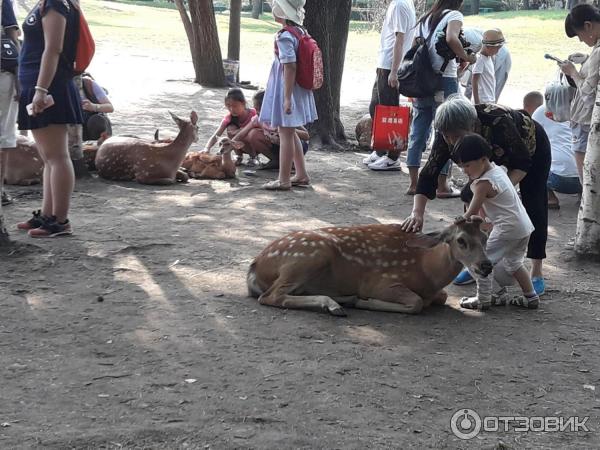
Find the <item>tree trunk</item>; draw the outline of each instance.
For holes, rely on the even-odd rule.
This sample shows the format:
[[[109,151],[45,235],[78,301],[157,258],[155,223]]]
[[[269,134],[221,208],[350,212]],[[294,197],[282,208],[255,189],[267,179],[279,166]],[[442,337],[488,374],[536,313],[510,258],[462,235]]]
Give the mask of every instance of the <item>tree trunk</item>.
[[[255,19],[259,19],[259,18],[263,11],[263,1],[261,0],[252,0],[252,18]]]
[[[340,119],[340,98],[341,84],[345,58],[345,52],[349,29],[349,23],[352,4],[351,0],[307,0],[305,24],[308,31],[318,43],[323,55],[324,82],[322,87],[314,93],[319,119],[311,128],[320,138],[322,143],[326,145],[337,145],[336,141],[344,142],[346,137],[343,125]]]
[[[474,15],[478,15],[479,13],[480,4],[480,0],[472,0],[471,8],[472,10],[472,14]]]
[[[220,87],[226,86],[222,62],[222,58],[212,0],[189,0],[189,17],[182,0],[174,0],[179,11],[189,42],[195,73],[195,82],[205,86]]]
[[[575,241],[575,251],[579,256],[596,259],[600,259],[600,103],[600,82],[597,88],[596,100],[593,111],[591,123],[591,127],[585,159],[583,171],[583,190],[581,204],[578,215],[576,236]]]
[[[228,39],[228,50],[227,59],[240,61],[240,37],[241,15],[241,0],[230,0],[229,32]],[[235,78],[239,83],[239,68]]]

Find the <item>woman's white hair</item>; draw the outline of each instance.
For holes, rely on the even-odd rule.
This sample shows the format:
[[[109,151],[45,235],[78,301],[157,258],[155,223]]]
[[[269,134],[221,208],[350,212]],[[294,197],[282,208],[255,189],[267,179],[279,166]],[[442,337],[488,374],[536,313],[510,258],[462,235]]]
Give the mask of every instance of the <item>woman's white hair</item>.
[[[477,112],[473,104],[464,97],[459,94],[454,94],[450,96],[437,108],[435,116],[434,128],[442,133],[457,130],[472,131],[477,120]]]

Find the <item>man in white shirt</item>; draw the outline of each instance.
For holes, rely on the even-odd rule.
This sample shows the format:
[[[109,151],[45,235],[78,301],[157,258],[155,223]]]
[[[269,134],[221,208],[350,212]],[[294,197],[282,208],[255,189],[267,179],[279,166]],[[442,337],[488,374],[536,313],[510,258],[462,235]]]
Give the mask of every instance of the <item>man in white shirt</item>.
[[[496,103],[496,87],[495,72],[493,58],[498,52],[505,42],[502,32],[498,29],[494,29],[484,32],[482,40],[482,48],[473,69],[473,76],[472,80],[473,92],[473,99],[475,104],[488,103]]]
[[[405,53],[410,49],[413,43],[416,15],[413,0],[392,0],[387,9],[381,33],[381,39],[378,57],[377,76],[373,89],[369,111],[373,119],[376,105],[399,106],[398,78],[397,73]],[[400,170],[399,150],[386,152],[375,150],[362,162],[373,170]]]

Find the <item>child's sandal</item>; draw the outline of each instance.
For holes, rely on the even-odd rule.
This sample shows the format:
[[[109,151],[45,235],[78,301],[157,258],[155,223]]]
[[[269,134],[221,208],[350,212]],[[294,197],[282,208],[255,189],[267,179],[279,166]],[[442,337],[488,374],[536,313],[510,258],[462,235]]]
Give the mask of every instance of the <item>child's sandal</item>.
[[[517,306],[529,309],[537,309],[539,305],[539,296],[535,295],[531,297],[528,297],[524,295],[520,295],[515,297],[510,300],[510,305]]]
[[[491,305],[491,301],[482,301],[477,297],[462,297],[459,302],[459,304],[462,308],[474,310],[480,310],[480,311],[489,309]]]

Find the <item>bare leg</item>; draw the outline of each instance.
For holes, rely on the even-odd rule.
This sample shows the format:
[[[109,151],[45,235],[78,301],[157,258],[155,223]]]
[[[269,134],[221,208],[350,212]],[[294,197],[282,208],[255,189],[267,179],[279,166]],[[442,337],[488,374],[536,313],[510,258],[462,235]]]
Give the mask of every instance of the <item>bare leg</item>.
[[[543,265],[543,260],[541,259],[531,259],[531,277],[543,277],[542,269]]]
[[[290,180],[292,163],[295,158],[295,145],[296,133],[294,128],[286,127],[279,127],[280,143],[279,179],[279,182],[283,185],[290,185]],[[297,166],[296,170],[298,175],[299,168]]]
[[[244,141],[247,145],[249,154],[254,158],[259,154],[264,154],[267,158],[272,159],[271,145],[271,141],[265,136],[264,132],[260,129],[257,128],[250,131]]]
[[[44,174],[44,196],[42,210],[42,215],[54,215],[59,222],[64,222],[68,217],[70,201],[74,186],[74,175],[73,168],[68,151],[67,138],[67,125],[51,125],[42,129],[32,130],[33,137],[38,145],[39,151],[45,163]]]
[[[583,187],[583,169],[585,157],[585,152],[576,152],[578,151],[574,152],[575,160],[581,184],[582,184]]]
[[[523,265],[517,271],[513,273],[513,275],[519,284],[524,294],[530,294],[535,292],[531,279],[527,271]]]
[[[548,202],[549,208],[552,204],[553,205],[559,206],[559,200],[552,189],[548,189]]]

